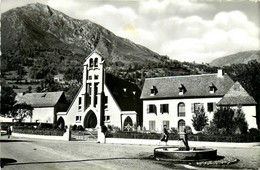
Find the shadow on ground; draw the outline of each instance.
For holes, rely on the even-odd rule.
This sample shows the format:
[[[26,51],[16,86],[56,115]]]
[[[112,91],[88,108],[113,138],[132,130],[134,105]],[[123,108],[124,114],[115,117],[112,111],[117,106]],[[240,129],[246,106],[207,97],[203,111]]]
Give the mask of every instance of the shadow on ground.
[[[33,141],[24,140],[10,139],[0,139],[0,143],[11,142],[31,142]]]
[[[1,168],[5,167],[4,166],[9,164],[10,163],[18,162],[14,159],[8,158],[0,158],[0,160]]]
[[[98,161],[102,161],[117,160],[125,160],[138,159],[140,160],[145,159],[149,159],[147,158],[127,158],[124,157],[120,158],[111,158],[95,159],[88,159],[78,160],[74,160],[58,161],[51,161],[35,162],[31,162],[17,163],[13,163],[18,161],[15,160],[14,162],[9,162],[5,164],[5,166],[10,165],[22,165],[37,164],[50,164],[55,163],[53,164],[58,163],[68,163],[83,162]],[[6,158],[1,158],[4,159]]]

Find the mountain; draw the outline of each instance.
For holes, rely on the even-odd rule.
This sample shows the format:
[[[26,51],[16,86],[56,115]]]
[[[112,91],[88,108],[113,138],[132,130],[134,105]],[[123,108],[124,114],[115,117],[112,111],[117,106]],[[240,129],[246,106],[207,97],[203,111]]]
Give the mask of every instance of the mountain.
[[[222,57],[216,59],[211,62],[210,65],[222,67],[220,66],[227,66],[233,64],[237,64],[242,63],[246,64],[250,61],[253,60],[257,60],[255,61],[260,62],[260,51],[243,51],[245,52],[241,52],[234,54]]]
[[[105,68],[107,72],[121,78],[137,84],[141,87],[145,78],[154,77],[192,74],[209,73],[216,72],[216,68],[198,64],[184,62],[182,63],[176,60],[172,60],[167,56],[161,56],[145,47],[134,43],[129,40],[117,36],[113,33],[103,27],[88,20],[80,20],[72,18],[60,12],[40,3],[35,3],[9,10],[1,15],[2,37],[1,76],[12,83],[16,89],[21,89],[21,82],[24,82],[27,88],[27,82],[38,82],[37,87],[33,87],[33,91],[38,87],[38,91],[47,89],[51,91],[62,90],[52,82],[54,75],[63,74],[65,79],[69,81],[74,79],[81,83],[82,75],[82,65],[86,57],[94,50],[96,50],[104,55],[106,62]]]
[[[36,3],[25,6],[12,9],[2,14],[1,24],[2,28],[2,53],[13,53],[17,55],[24,56],[24,53],[30,51],[35,51],[38,53],[44,51],[52,52],[53,51],[57,51],[66,57],[74,55],[80,56],[80,60],[84,61],[85,57],[89,55],[94,49],[104,54],[106,60],[113,61],[129,62],[136,61],[141,62],[152,61],[156,62],[160,60],[160,55],[140,45],[134,43],[129,40],[117,36],[110,31],[97,24],[94,23],[88,20],[80,20],[72,18],[60,12],[40,3]],[[48,55],[47,53],[42,55]]]

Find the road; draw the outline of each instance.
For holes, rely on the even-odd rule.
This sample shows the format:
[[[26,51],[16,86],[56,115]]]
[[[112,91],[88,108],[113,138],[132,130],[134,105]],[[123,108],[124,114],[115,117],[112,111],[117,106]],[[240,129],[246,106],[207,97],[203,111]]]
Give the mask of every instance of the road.
[[[8,163],[3,164],[2,168],[8,170],[39,169],[43,170],[73,169],[129,169],[157,169],[184,169],[185,165],[170,163],[172,162],[163,162],[152,159],[153,149],[157,146],[137,145],[100,144],[95,142],[79,141],[54,141],[31,139],[13,138],[8,140],[6,136],[1,136],[0,144],[1,146],[1,160]],[[256,169],[260,166],[259,162],[260,154],[260,147],[254,147],[252,148],[218,148],[218,155],[234,156],[241,160],[237,163],[229,166],[230,169],[245,168],[251,168]]]

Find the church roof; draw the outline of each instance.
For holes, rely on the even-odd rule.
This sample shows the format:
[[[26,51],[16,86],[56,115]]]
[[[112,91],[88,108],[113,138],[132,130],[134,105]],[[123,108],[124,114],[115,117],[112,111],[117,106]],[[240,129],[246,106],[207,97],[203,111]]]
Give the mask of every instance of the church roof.
[[[229,90],[224,96],[217,104],[219,105],[226,106],[243,105],[255,105],[257,104],[253,97],[249,95],[239,82],[236,82]]]
[[[154,78],[150,78],[146,79],[142,90],[141,99],[150,99],[171,98],[188,98],[211,97],[223,97],[234,83],[232,79],[226,74],[220,77],[216,74],[204,74],[203,75],[199,75],[177,76],[164,77]],[[157,90],[154,95],[151,94],[152,88]],[[183,94],[180,94],[180,88],[185,90]],[[213,93],[210,93],[210,87],[212,87],[214,91]]]
[[[17,103],[18,104],[25,103],[32,106],[33,107],[52,107],[56,105],[61,97],[61,96],[65,94],[62,91],[58,92],[53,92],[35,93],[31,93],[21,94],[16,97]]]
[[[137,85],[134,84],[125,80],[123,80],[110,74],[106,73],[106,82],[105,80],[106,85],[116,101],[122,111],[135,111],[139,112],[141,111],[140,109],[142,105],[141,101],[140,100],[140,96],[141,92]]]

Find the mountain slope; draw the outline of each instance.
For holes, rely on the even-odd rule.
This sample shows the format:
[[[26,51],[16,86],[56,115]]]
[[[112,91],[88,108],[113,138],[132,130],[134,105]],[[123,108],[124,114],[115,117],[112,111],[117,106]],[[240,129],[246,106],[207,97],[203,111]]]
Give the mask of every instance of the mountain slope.
[[[256,60],[256,61],[260,62],[260,51],[243,51],[245,52],[241,52],[227,56],[226,56],[219,58],[216,59],[211,62],[210,65],[217,66],[227,66],[227,65],[243,63],[246,64],[250,61],[252,60]]]
[[[110,62],[120,61],[124,62],[139,61],[143,62],[150,61],[159,61],[160,57],[158,54],[140,45],[138,45],[126,39],[120,38],[108,30],[88,20],[80,20],[74,19],[60,12],[53,9],[46,5],[36,3],[10,10],[2,14],[2,43],[2,52],[18,49],[22,50],[27,49],[56,49],[70,51],[74,54],[78,54],[84,56],[83,59],[95,49],[104,54]]]

